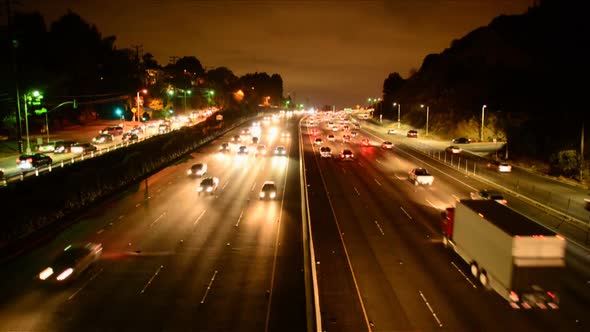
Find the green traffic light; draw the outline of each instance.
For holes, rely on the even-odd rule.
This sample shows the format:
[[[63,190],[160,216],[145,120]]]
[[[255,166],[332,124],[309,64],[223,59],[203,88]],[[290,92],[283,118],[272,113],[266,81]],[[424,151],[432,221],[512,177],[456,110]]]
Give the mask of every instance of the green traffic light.
[[[168,92],[168,96],[169,94],[170,96],[174,95],[174,90],[168,90],[167,94]]]
[[[40,96],[40,92],[36,90],[34,91],[32,92],[34,93],[32,93],[34,97],[39,97]]]

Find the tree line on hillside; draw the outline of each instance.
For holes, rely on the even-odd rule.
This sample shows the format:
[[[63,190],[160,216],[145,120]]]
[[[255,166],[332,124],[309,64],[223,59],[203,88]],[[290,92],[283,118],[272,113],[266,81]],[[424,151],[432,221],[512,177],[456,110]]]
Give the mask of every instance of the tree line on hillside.
[[[144,106],[159,110],[164,117],[168,110],[188,108],[195,109],[213,106],[234,109],[254,108],[260,104],[283,104],[283,82],[280,74],[251,73],[238,77],[227,66],[205,70],[196,56],[185,56],[165,65],[159,64],[151,53],[141,53],[139,48],[115,48],[116,36],[103,36],[95,25],[89,23],[71,10],[47,27],[43,16],[37,12],[28,13],[18,12],[10,17],[11,25],[0,27],[0,68],[4,78],[0,82],[0,135],[14,136],[16,125],[16,87],[18,86],[22,109],[23,95],[34,90],[42,91],[44,97],[42,107],[49,109],[67,101],[77,100],[78,109],[73,110],[73,103],[69,103],[55,112],[50,113],[53,120],[66,117],[76,120],[80,114],[89,113],[102,117],[111,118],[116,116],[115,108],[123,109],[126,117],[133,116],[131,112],[137,103],[136,94],[140,91],[140,101]],[[42,128],[46,117],[30,112],[30,126]]]
[[[421,104],[429,106],[429,131],[447,138],[466,136],[479,140],[482,111],[484,115],[484,140],[507,139],[511,158],[527,158],[545,161],[552,164],[554,173],[572,176],[579,175],[582,127],[590,117],[585,98],[586,87],[585,80],[590,73],[588,43],[590,39],[590,25],[584,16],[586,12],[577,1],[542,1],[521,15],[498,16],[488,26],[479,28],[456,40],[440,54],[430,54],[425,57],[420,68],[405,80],[397,71],[384,79],[382,103],[375,109],[387,117],[397,120],[397,104],[400,104],[403,120],[420,128],[424,127],[426,116]]]

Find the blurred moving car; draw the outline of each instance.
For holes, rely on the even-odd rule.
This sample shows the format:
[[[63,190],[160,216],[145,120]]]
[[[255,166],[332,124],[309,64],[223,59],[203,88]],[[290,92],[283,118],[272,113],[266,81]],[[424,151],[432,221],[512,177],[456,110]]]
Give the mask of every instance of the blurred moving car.
[[[490,168],[502,173],[507,173],[511,172],[512,168],[512,166],[506,162],[497,161],[493,161],[486,164],[487,168]]]
[[[365,138],[363,140],[362,138],[360,143],[361,147],[368,147],[370,146],[370,142],[369,139]]]
[[[213,195],[217,188],[219,183],[219,179],[216,177],[209,177],[202,179],[197,189],[199,195],[204,192]]]
[[[393,149],[394,145],[392,142],[388,141],[384,141],[381,146],[384,149]]]
[[[139,139],[138,135],[136,133],[132,132],[128,132],[124,134],[123,133],[122,140],[124,142],[129,142],[138,141]]]
[[[252,139],[252,144],[258,144],[259,140],[259,137],[255,136],[253,136]]]
[[[103,134],[107,134],[116,136],[118,135],[122,135],[123,133],[123,128],[120,126],[110,126],[105,128],[98,133]]]
[[[241,130],[241,135],[250,135],[250,129],[246,128]]]
[[[230,143],[222,143],[219,149],[219,151],[223,153],[227,153],[231,152],[231,148],[229,144]]]
[[[144,133],[144,128],[146,128],[142,125],[136,125],[129,131],[136,134],[137,135],[139,135]]]
[[[44,154],[36,153],[37,154],[22,155],[16,159],[16,163],[18,168],[22,170],[32,169],[40,167],[40,166],[49,165],[53,162],[52,158]]]
[[[391,135],[395,135],[397,134],[397,130],[395,129],[389,129],[388,131],[387,129],[387,134]]]
[[[498,191],[494,190],[490,190],[484,189],[477,192],[472,192],[470,193],[471,199],[476,200],[493,200],[501,204],[507,205],[508,201],[504,198],[503,194]]]
[[[39,144],[37,147],[37,151],[41,153],[50,153],[55,151],[55,148],[59,141],[53,141],[55,142],[50,142]]]
[[[249,151],[248,152],[248,147],[243,145],[238,148],[237,153],[239,155],[247,155]]]
[[[288,139],[286,138],[290,138],[290,136],[291,136],[289,132],[283,131],[281,134],[281,138]]]
[[[50,266],[47,267],[38,274],[38,279],[44,282],[52,282],[61,283],[72,280],[79,276],[90,267],[99,260],[103,249],[102,244],[94,243],[88,243],[84,245],[77,244],[69,245],[54,259]]]
[[[463,137],[459,137],[461,138],[456,138],[452,140],[452,143],[457,144],[467,144],[471,143],[471,140],[467,138]]]
[[[417,138],[418,136],[418,132],[415,130],[409,130],[407,133],[407,137],[413,138]]]
[[[340,155],[341,159],[342,160],[347,161],[345,160],[352,161],[354,157],[354,155],[352,151],[348,149],[343,149],[345,150],[342,150]]]
[[[329,134],[327,137],[327,140],[333,142],[335,141],[335,136],[333,134]]]
[[[76,144],[78,142],[70,141],[59,141],[61,142],[56,142],[54,151],[52,152],[58,154],[69,153],[72,145]]]
[[[199,177],[204,175],[207,171],[207,164],[205,163],[200,163],[190,166],[192,167],[188,170],[187,171],[187,175],[192,176],[197,176]]]
[[[71,146],[70,151],[73,153],[83,153],[81,154],[97,151],[97,147],[96,146],[89,143],[76,143]]]
[[[322,139],[318,137],[319,138],[315,138],[314,143],[316,145],[321,145],[323,143]]]
[[[284,146],[277,146],[274,151],[274,155],[281,156],[285,156],[286,154],[286,150]]]
[[[5,174],[5,170],[2,168],[0,168],[0,180],[1,180],[3,179]]]
[[[259,194],[259,198],[260,200],[267,199],[271,200],[276,199],[277,195],[277,188],[274,181],[265,181],[262,186]]]
[[[446,147],[446,152],[448,152],[452,154],[459,154],[463,151],[462,150],[460,147],[451,145],[453,146]]]
[[[166,122],[162,123],[158,126],[158,132],[159,134],[163,134],[167,133],[171,131],[171,124]]]
[[[332,156],[331,150],[330,147],[324,146],[320,148],[320,157],[323,158],[331,158]]]
[[[355,131],[351,131],[350,134],[351,137],[356,137],[358,134],[359,133]]]
[[[266,155],[267,151],[266,146],[262,144],[257,146],[255,153],[256,156],[262,155]]]
[[[241,142],[241,137],[238,135],[234,135],[233,137],[232,135],[231,141],[234,142]]]
[[[92,142],[96,144],[103,144],[108,143],[113,141],[113,136],[109,134],[100,134],[98,135],[92,139]]]
[[[342,141],[343,143],[347,143],[351,141],[351,139],[350,135],[343,135],[342,137]]]
[[[422,185],[429,186],[433,184],[434,177],[424,168],[415,168],[409,171],[409,175],[408,177],[410,181],[414,183],[414,185]]]

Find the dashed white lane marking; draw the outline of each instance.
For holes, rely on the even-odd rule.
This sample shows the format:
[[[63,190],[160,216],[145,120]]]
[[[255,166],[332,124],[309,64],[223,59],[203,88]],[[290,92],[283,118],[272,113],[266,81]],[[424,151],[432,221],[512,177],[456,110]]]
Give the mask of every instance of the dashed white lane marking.
[[[433,205],[435,204],[430,201],[431,200],[426,199],[424,200],[434,208],[436,209],[438,207],[435,205]]]
[[[378,159],[376,159],[376,163],[377,162],[380,164],[384,164]]]
[[[409,213],[402,207],[399,208],[407,215],[409,219],[413,219]]]
[[[251,188],[251,192],[253,192],[255,188],[256,182],[254,182]]]
[[[137,207],[138,207],[142,204],[140,203],[138,203],[134,206]]]
[[[151,284],[154,279],[159,273],[163,268],[163,265],[161,265],[152,276],[144,286],[142,290],[141,289],[140,294],[143,294],[146,290]]]
[[[219,271],[215,270],[213,275],[202,298],[200,303],[202,304],[204,303],[207,296],[215,279],[215,278]]]
[[[457,195],[453,194],[450,195],[458,202],[460,201],[460,199]]]
[[[242,210],[236,224],[235,223],[235,227],[238,227],[241,220],[242,219],[244,210],[242,208]]]
[[[354,189],[357,195],[360,196],[360,192],[358,191],[356,187],[354,187]]]
[[[376,179],[373,180],[380,186],[382,186],[382,184]]]
[[[203,216],[207,210],[205,209],[193,223],[193,225],[196,225],[200,220]]]
[[[360,161],[358,162],[359,166],[364,167],[365,167],[363,163]]]
[[[104,270],[102,268],[87,281],[77,290],[71,295],[68,298],[68,300],[71,300],[84,288],[94,279]]]
[[[99,229],[101,230],[97,231],[97,234],[100,234],[104,232],[104,229]]]
[[[382,235],[385,235],[383,230],[377,220],[374,220],[375,223]]]
[[[119,219],[123,219],[124,217],[124,215],[121,215],[117,218]]]
[[[426,298],[420,290],[419,293],[426,305],[430,311],[437,322],[439,326],[439,327],[443,327],[443,325],[438,317],[429,303]]]
[[[167,214],[167,211],[164,211],[161,215],[154,220],[150,225],[150,227],[154,226],[159,220]]]
[[[406,177],[401,177],[397,175],[394,176],[399,180],[406,180]]]
[[[477,288],[477,286],[464,274],[454,262],[451,262],[451,263],[460,274],[471,284],[473,288]]]

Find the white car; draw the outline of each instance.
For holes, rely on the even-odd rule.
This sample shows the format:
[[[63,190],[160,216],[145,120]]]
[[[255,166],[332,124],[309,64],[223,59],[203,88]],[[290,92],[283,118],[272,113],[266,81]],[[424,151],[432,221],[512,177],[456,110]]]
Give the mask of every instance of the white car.
[[[323,142],[321,138],[315,138],[314,143],[317,145],[321,145]]]
[[[423,168],[415,168],[409,171],[409,180],[414,183],[415,186],[422,185],[429,186],[433,184],[434,177],[425,169]]]
[[[286,150],[284,146],[277,146],[274,151],[274,155],[281,156],[286,156]]]
[[[509,164],[505,162],[495,161],[493,161],[485,165],[489,168],[497,170],[499,172],[503,173],[507,173],[511,172],[512,168],[513,167]]]
[[[381,146],[382,146],[383,149],[393,149],[394,145],[392,142],[388,141],[384,141]]]
[[[452,154],[459,154],[463,151],[462,150],[460,147],[456,146],[450,146],[446,148],[446,151]]]
[[[335,142],[335,136],[333,134],[329,134],[327,137],[328,141]]]
[[[207,164],[205,163],[200,163],[190,166],[192,167],[188,170],[187,171],[187,175],[190,176],[203,176],[207,171]]]
[[[330,158],[332,157],[332,153],[330,148],[326,146],[324,146],[320,148],[320,157],[323,158]]]
[[[395,135],[397,134],[397,130],[395,129],[389,129],[387,132],[387,134],[391,135]]]
[[[197,188],[197,193],[198,191],[199,195],[203,192],[213,195],[217,188],[219,183],[219,179],[216,177],[208,177],[204,179],[203,179]]]

